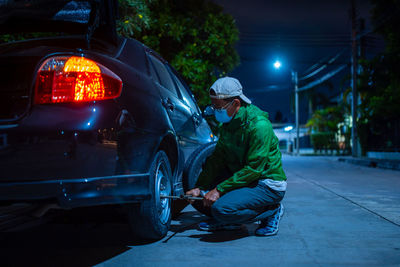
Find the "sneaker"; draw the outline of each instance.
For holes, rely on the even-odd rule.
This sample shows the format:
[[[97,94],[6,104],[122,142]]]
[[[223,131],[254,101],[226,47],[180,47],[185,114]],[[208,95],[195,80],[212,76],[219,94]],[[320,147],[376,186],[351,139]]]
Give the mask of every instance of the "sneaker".
[[[279,222],[284,212],[284,208],[282,204],[280,203],[274,214],[262,221],[259,227],[254,233],[258,236],[267,236],[276,235],[279,229]]]
[[[198,225],[199,230],[208,231],[212,231],[231,230],[237,230],[241,229],[241,224],[226,224],[218,222],[214,220],[212,220],[208,221],[200,222]]]

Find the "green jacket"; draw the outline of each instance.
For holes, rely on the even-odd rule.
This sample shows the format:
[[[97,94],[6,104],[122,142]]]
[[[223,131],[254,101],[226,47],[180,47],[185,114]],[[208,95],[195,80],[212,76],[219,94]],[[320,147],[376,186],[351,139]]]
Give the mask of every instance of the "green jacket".
[[[218,178],[219,173],[226,168],[234,175],[217,185],[217,189],[223,193],[248,185],[254,181],[261,179],[272,179],[278,181],[285,181],[286,177],[282,168],[281,155],[278,145],[279,141],[273,131],[272,125],[268,119],[268,113],[264,112],[254,105],[249,105],[241,107],[231,122],[220,125],[220,135],[214,151],[211,156],[207,159],[199,176],[196,186],[203,190],[210,190],[214,179]]]

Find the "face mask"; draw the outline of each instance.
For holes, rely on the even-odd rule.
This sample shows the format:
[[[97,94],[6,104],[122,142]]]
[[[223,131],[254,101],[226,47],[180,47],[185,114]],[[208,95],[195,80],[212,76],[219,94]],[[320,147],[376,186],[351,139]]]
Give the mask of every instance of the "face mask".
[[[215,116],[216,120],[222,123],[226,123],[230,122],[233,116],[231,117],[229,116],[227,112],[227,108],[229,107],[232,102],[231,102],[226,109],[215,109]]]
[[[221,109],[223,110],[215,110],[215,116],[216,120],[222,123],[227,123],[231,121],[232,117],[229,117],[228,113],[227,115],[227,110],[225,109]]]

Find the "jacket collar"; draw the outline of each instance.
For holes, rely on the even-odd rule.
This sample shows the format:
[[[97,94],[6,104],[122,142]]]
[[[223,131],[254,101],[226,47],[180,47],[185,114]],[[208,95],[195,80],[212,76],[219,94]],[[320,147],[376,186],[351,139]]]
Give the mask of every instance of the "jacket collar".
[[[247,107],[241,106],[239,110],[232,120],[229,123],[223,124],[223,127],[228,130],[234,130],[247,123]]]

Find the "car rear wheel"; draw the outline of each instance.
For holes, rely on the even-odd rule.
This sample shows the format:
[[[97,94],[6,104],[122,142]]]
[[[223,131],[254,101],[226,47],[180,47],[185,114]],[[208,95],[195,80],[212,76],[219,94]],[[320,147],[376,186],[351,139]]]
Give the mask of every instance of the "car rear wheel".
[[[215,148],[216,142],[211,142],[213,143],[208,143],[201,146],[194,151],[190,156],[187,162],[185,169],[183,173],[183,178],[182,180],[184,192],[186,192],[191,189],[193,189],[197,181],[198,177],[202,170],[202,166],[207,158],[211,155]],[[173,203],[173,212],[172,216],[174,218],[178,217],[183,209],[188,205],[188,201],[184,200],[175,200]]]
[[[163,195],[172,195],[172,177],[170,164],[167,156],[164,151],[158,151],[154,159],[150,169],[149,183],[151,192],[151,198],[142,202],[139,206],[129,206],[128,215],[134,234],[138,237],[144,239],[160,239],[166,235],[169,229],[171,220],[171,200],[167,198],[162,198]]]
[[[202,170],[202,167],[208,157],[211,155],[215,148],[217,142],[212,142],[201,146],[192,153],[187,162],[188,162],[184,171],[183,176],[183,187],[185,192],[189,190],[194,188],[198,178]]]

